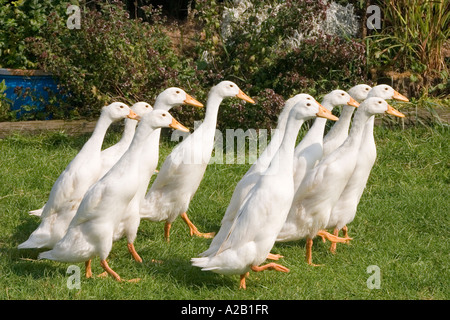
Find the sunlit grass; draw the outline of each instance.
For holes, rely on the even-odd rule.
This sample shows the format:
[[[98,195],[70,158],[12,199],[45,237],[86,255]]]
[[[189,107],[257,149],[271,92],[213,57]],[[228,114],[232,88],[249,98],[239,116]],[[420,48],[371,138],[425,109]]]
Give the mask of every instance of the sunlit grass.
[[[271,252],[285,255],[280,263],[288,267],[291,273],[264,272],[251,274],[247,282],[247,290],[238,290],[239,276],[222,276],[192,267],[189,260],[208,248],[210,240],[189,236],[187,226],[179,218],[173,224],[170,243],[165,243],[162,224],[142,220],[135,245],[144,262],[137,264],[128,253],[124,239],[115,243],[109,257],[110,266],[125,279],[141,278],[139,283],[118,283],[110,278],[81,279],[81,289],[68,289],[67,284],[69,264],[37,259],[38,250],[18,250],[17,245],[25,240],[38,225],[39,219],[28,215],[27,211],[43,205],[56,178],[81,147],[88,136],[70,137],[62,133],[33,136],[15,135],[0,142],[0,299],[228,299],[446,299],[450,298],[449,275],[449,228],[450,170],[449,129],[441,128],[413,128],[402,130],[375,129],[378,157],[354,221],[349,226],[350,236],[354,238],[350,245],[338,245],[336,256],[328,251],[329,244],[316,239],[313,249],[313,260],[322,267],[310,267],[305,262],[304,241],[276,244]],[[202,232],[217,231],[235,185],[250,165],[224,164],[211,164],[187,213]],[[379,266],[381,274],[381,289],[369,289],[366,282],[369,276],[366,268],[371,265]],[[161,161],[167,156],[174,144],[163,140],[161,147]],[[92,262],[94,275],[103,272],[97,259]],[[105,145],[112,144],[119,136],[108,136]],[[77,263],[83,276],[85,266]]]

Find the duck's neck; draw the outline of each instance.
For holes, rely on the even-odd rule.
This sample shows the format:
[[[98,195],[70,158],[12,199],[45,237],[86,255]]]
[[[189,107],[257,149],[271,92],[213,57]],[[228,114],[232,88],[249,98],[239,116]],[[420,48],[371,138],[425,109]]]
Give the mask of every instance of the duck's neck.
[[[278,149],[280,145],[286,130],[287,121],[291,108],[285,107],[279,116],[277,126],[272,135],[269,143],[259,157],[255,164],[258,168],[260,167],[264,169],[268,166],[271,160]]]
[[[373,114],[366,122],[364,126],[362,138],[362,141],[360,147],[364,148],[375,147],[374,128],[374,123],[375,117]]]
[[[126,120],[125,118],[125,123],[123,133],[121,138],[119,142],[117,143],[128,145],[130,144],[132,140],[135,133],[138,122],[135,120],[127,118]]]
[[[269,170],[274,170],[279,173],[286,172],[292,176],[293,170],[294,151],[298,133],[301,127],[305,120],[296,120],[295,117],[290,117],[287,123],[285,132],[279,148],[272,160]]]
[[[283,136],[286,129],[287,124],[290,112],[292,110],[295,101],[288,101],[290,100],[286,101],[285,106],[278,117],[277,128],[276,128],[279,135],[281,136],[280,139],[281,140]]]
[[[155,157],[159,157],[159,143],[161,132],[161,128],[155,128],[152,132],[147,138],[145,145],[147,146],[143,151],[141,155],[141,160],[142,166],[145,166],[146,163],[152,163],[151,160]],[[173,106],[163,102],[163,100],[159,95],[154,102],[153,110],[163,110],[168,112]]]
[[[367,122],[374,118],[374,116],[368,114],[362,110],[358,109],[355,114],[351,129],[350,128],[349,136],[346,142],[349,146],[352,146],[359,147],[361,143]]]
[[[365,132],[364,135],[369,135],[373,137],[374,123],[375,119],[375,115],[372,115],[367,121],[365,125],[364,132]]]
[[[131,143],[126,153],[128,158],[130,158],[137,163],[140,161],[140,157],[135,155],[141,153],[146,143],[145,143],[148,138],[154,130],[151,126],[143,124],[141,124],[136,130],[131,142]]]
[[[97,151],[100,153],[104,138],[106,134],[107,130],[112,123],[113,122],[111,118],[107,117],[101,117],[100,115],[100,117],[89,140],[86,142],[82,149],[83,152],[95,152]]]
[[[323,118],[316,118],[313,124],[304,137],[308,140],[312,139],[318,142],[322,142],[323,140],[323,136],[326,123],[327,119]]]
[[[311,143],[318,143],[322,144],[323,142],[323,138],[325,127],[327,120],[326,118],[317,117],[314,121],[313,125],[311,127],[308,131],[303,140],[307,141]],[[332,111],[334,106],[326,99],[324,99],[321,103],[321,105],[328,109],[330,111]]]
[[[212,90],[209,95],[207,100],[204,120],[200,126],[199,129],[201,126],[203,131],[204,130],[215,132],[217,122],[217,118],[219,107],[222,101],[223,101],[223,97],[219,96],[214,90]]]
[[[161,110],[168,111],[174,106],[168,104],[164,102],[164,96],[162,95],[157,96],[157,97],[153,106],[153,110]]]
[[[344,133],[347,134],[349,129],[352,116],[353,113],[355,108],[351,106],[346,105],[344,106],[343,106],[341,114],[340,113],[339,119],[332,127],[328,133],[327,132],[326,138],[329,139],[335,136],[337,136]]]

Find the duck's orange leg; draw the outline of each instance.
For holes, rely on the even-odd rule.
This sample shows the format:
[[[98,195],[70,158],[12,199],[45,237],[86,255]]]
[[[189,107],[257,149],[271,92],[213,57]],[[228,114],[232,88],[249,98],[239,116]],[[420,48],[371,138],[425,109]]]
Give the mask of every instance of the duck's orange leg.
[[[344,238],[346,238],[352,239],[350,238],[349,238],[348,233],[348,227],[345,225],[342,229]],[[347,243],[348,245],[349,241],[348,239]]]
[[[321,266],[312,263],[312,251],[313,239],[309,238],[307,238],[306,245],[306,260],[309,265],[314,266]]]
[[[249,274],[249,272],[246,273],[241,275],[240,276],[240,284],[239,289],[244,289],[245,291],[246,287],[246,278]]]
[[[191,222],[186,213],[185,211],[182,215],[181,213],[181,217],[188,226],[190,230],[190,236],[195,235],[199,237],[208,238],[213,238],[215,234],[215,232],[206,233],[202,233],[198,231],[197,227]]]
[[[113,270],[110,268],[106,260],[101,260],[100,265],[101,263],[102,268],[117,281],[121,281],[121,279],[119,275]]]
[[[275,260],[275,261],[280,259],[284,257],[285,256],[283,256],[279,254],[275,254],[269,253],[267,257],[267,259],[274,260]]]
[[[273,270],[283,272],[287,272],[291,271],[288,268],[276,263],[271,263],[261,266],[251,266],[251,270],[255,272],[260,272],[266,270]],[[241,275],[240,276],[240,289],[246,289],[246,278],[249,274],[249,272],[246,273]]]
[[[101,274],[97,276],[100,277],[104,277],[108,275],[110,275],[117,281],[121,282],[122,280],[120,276],[113,270],[110,268],[106,260],[101,260],[100,263],[102,267],[102,268],[106,271]],[[135,279],[127,280],[127,282],[138,282],[141,280],[138,278]]]
[[[86,278],[90,278],[92,277],[91,260],[89,260],[85,262],[85,272]]]
[[[325,240],[329,240],[331,242],[335,242],[344,243],[349,241],[353,239],[348,237],[343,238],[333,235],[328,232],[324,230],[321,230],[316,234],[322,238],[323,242],[325,242]]]
[[[169,239],[170,235],[171,224],[170,222],[166,222],[164,226],[164,236],[167,242],[170,242],[170,237]]]
[[[290,271],[288,268],[283,266],[279,264],[274,263],[270,263],[262,266],[253,266],[252,265],[251,270],[255,272],[260,272],[266,270],[273,270],[282,272],[286,272],[286,273]]]
[[[336,242],[332,242],[329,250],[330,250],[331,253],[335,254],[336,252],[336,246],[337,246]],[[339,229],[337,228],[336,227],[333,231],[333,235],[337,237],[338,237],[339,233]]]
[[[133,243],[128,243],[127,245],[128,249],[135,261],[140,262],[138,263],[142,263],[142,259],[138,254],[136,251]]]

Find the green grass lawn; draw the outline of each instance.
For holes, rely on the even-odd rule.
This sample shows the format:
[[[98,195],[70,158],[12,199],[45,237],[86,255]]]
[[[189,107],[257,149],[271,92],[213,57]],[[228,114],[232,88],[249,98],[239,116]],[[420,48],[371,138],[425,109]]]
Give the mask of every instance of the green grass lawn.
[[[84,263],[77,264],[81,270],[81,289],[68,289],[67,282],[71,274],[65,273],[70,264],[37,259],[39,250],[18,250],[17,245],[26,240],[39,223],[39,219],[28,215],[28,210],[39,208],[43,205],[56,178],[75,155],[88,137],[69,137],[62,133],[33,136],[15,135],[0,141],[0,299],[240,299],[450,299],[449,273],[450,153],[449,147],[450,130],[443,128],[413,128],[402,130],[390,130],[379,127],[375,131],[378,148],[378,158],[361,201],[356,218],[349,226],[349,233],[353,240],[350,245],[338,244],[337,255],[328,252],[329,244],[316,239],[313,248],[313,262],[324,265],[314,268],[305,263],[305,241],[276,244],[271,252],[285,255],[280,263],[290,268],[290,273],[269,272],[251,273],[247,283],[247,290],[238,290],[239,276],[223,276],[192,267],[189,260],[208,248],[210,240],[189,236],[187,227],[180,218],[174,222],[169,245],[163,238],[163,223],[142,221],[135,245],[144,262],[140,264],[135,262],[128,253],[124,239],[115,243],[108,259],[111,267],[125,279],[141,278],[138,283],[117,282],[110,278],[83,278]],[[209,166],[201,185],[191,204],[188,214],[202,232],[217,231],[235,185],[250,165],[214,164]],[[381,276],[379,289],[368,289],[367,280],[373,273],[367,273],[367,267],[377,265]],[[171,151],[173,143],[161,142],[161,161]],[[93,259],[93,274],[102,273],[98,259]],[[110,145],[120,137],[116,134],[108,136],[105,144]]]

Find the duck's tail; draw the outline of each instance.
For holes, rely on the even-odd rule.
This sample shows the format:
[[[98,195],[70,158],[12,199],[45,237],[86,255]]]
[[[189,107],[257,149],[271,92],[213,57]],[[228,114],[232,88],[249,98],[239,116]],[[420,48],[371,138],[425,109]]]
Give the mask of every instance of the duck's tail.
[[[207,266],[209,261],[209,258],[207,257],[201,257],[199,258],[191,258],[191,262],[193,266],[203,268]]]
[[[53,260],[57,260],[53,255],[53,250],[48,250],[50,251],[46,251],[39,254],[38,257],[39,260],[44,259]]]
[[[199,254],[202,257],[208,257],[212,256],[217,253],[218,250],[220,246],[213,246],[213,243],[211,243],[211,246],[205,251]]]
[[[39,208],[41,209],[32,210],[28,211],[29,215],[41,217],[43,210],[43,208]]]
[[[47,236],[41,236],[34,234],[32,234],[26,241],[18,245],[18,249],[22,249],[39,248],[52,247],[48,244],[48,240],[49,240]]]
[[[210,266],[211,258],[207,257],[201,257],[199,258],[191,258],[191,262],[193,266],[199,267],[203,270],[201,271],[213,271],[219,268],[215,266]]]

